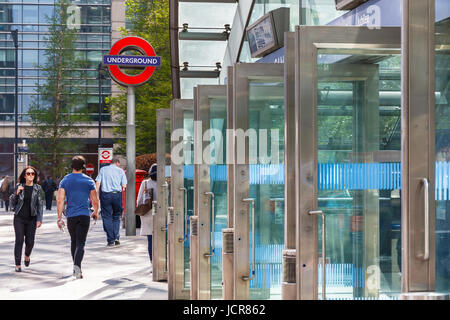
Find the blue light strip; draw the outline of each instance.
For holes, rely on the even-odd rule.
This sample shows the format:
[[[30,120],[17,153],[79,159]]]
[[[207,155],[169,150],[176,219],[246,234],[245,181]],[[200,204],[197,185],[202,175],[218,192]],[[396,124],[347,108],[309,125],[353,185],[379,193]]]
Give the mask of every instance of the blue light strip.
[[[393,163],[319,163],[318,168],[318,190],[390,190],[401,189],[401,164],[397,162]],[[285,179],[284,172],[284,164],[272,165],[256,165],[249,165],[250,181],[250,185],[269,184],[284,184]],[[450,162],[436,162],[435,179],[435,192],[436,200],[443,201],[450,200]],[[226,165],[212,165],[210,169],[212,181],[227,181],[227,169]],[[186,165],[184,168],[184,179],[193,179],[194,172],[193,165]],[[166,166],[166,176],[170,176],[170,166]]]

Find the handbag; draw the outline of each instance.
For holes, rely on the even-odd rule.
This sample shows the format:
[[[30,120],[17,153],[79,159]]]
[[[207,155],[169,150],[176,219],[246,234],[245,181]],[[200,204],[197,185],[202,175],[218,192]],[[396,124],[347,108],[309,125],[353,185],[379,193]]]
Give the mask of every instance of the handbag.
[[[141,216],[145,216],[152,208],[153,193],[153,189],[150,189],[150,193],[149,190],[147,188],[147,183],[145,183],[144,196],[144,203],[139,205],[136,209],[135,212],[136,215]],[[146,194],[150,196],[146,197],[145,196]]]

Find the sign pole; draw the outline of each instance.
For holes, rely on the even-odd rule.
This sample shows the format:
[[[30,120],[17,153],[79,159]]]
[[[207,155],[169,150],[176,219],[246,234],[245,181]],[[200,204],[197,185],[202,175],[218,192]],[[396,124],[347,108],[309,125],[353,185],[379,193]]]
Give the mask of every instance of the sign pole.
[[[126,171],[127,175],[126,202],[126,236],[136,236],[136,222],[135,213],[136,197],[135,199],[136,189],[135,162],[135,155],[136,151],[135,140],[135,94],[133,86],[128,86],[127,105],[127,116],[126,139],[127,167]]]
[[[144,39],[139,37],[131,36],[119,40],[113,45],[108,54],[103,56],[103,64],[107,67],[111,77],[115,82],[127,88],[128,92],[127,99],[127,114],[126,137],[127,173],[126,204],[125,226],[126,232],[126,236],[136,236],[136,219],[135,215],[136,199],[136,162],[136,150],[135,105],[135,94],[134,87],[145,84],[152,76],[156,68],[161,67],[161,57],[156,56],[155,49]],[[133,75],[129,75],[123,72],[122,68],[138,68],[143,70],[139,74]],[[139,52],[141,55],[126,56],[121,54],[130,50]]]

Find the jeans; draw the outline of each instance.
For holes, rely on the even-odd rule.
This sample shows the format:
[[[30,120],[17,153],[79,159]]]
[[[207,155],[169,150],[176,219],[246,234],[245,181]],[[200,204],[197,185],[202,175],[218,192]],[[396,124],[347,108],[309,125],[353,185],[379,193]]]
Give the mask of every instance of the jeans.
[[[79,216],[71,217],[67,218],[67,226],[71,239],[71,253],[74,264],[81,268],[81,264],[84,254],[84,249],[87,236],[89,230],[90,220],[90,216],[81,215]]]
[[[34,244],[36,229],[36,225],[37,221],[36,217],[30,220],[24,219],[16,215],[15,214],[13,222],[15,233],[15,244],[14,251],[16,267],[21,265],[21,257],[23,245],[25,241],[25,256],[30,257]]]
[[[152,262],[152,235],[147,235],[148,243],[148,250],[150,261],[151,264]]]
[[[106,233],[107,237],[107,242],[110,244],[114,243],[115,240],[119,240],[120,236],[120,228],[122,209],[122,192],[112,193],[108,193],[102,192],[100,197],[101,205],[101,213],[103,224],[103,228]]]

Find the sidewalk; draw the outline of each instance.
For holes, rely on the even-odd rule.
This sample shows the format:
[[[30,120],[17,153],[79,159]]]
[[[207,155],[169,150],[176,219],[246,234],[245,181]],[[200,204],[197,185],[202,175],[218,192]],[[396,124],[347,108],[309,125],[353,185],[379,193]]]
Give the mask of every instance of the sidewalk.
[[[51,211],[44,211],[43,225],[37,230],[34,249],[31,255],[31,263],[29,267],[25,267],[22,259],[22,272],[17,274],[14,270],[14,244],[13,213],[0,209],[0,299],[13,300],[21,299],[76,300],[112,300],[116,299],[141,300],[168,300],[167,282],[153,282],[149,269],[150,264],[147,249],[147,238],[143,236],[125,236],[125,230],[121,229],[120,246],[106,248],[106,236],[103,229],[101,220],[90,230],[87,239],[82,267],[84,279],[74,280],[72,276],[73,266],[70,251],[70,237],[67,231],[63,234],[56,226],[56,208]]]

